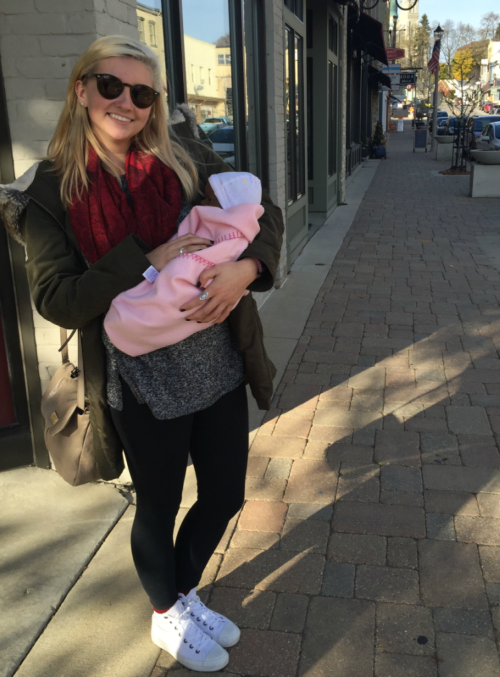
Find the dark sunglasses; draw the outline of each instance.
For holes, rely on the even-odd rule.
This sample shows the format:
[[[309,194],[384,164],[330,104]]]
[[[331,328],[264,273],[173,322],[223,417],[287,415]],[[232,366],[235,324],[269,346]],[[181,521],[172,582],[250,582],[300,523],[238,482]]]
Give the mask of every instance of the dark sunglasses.
[[[140,84],[132,85],[123,82],[114,75],[104,74],[89,73],[84,76],[84,79],[95,77],[99,94],[104,98],[108,100],[113,100],[119,97],[123,92],[125,87],[129,87],[132,103],[138,108],[145,109],[151,107],[159,93],[149,86]]]

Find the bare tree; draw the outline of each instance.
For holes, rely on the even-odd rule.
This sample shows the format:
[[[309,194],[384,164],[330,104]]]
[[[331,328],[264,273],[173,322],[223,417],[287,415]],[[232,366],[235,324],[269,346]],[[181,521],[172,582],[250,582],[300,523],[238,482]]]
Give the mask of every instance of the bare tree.
[[[459,38],[456,31],[454,22],[452,20],[448,20],[443,23],[442,28],[444,30],[444,34],[441,40],[441,57],[446,64],[450,73],[452,69],[452,59],[458,48],[460,47]]]
[[[482,16],[480,23],[480,28],[478,32],[482,39],[492,39],[495,35],[500,19],[500,15],[494,12],[490,12]]]
[[[459,22],[456,27],[457,38],[459,43],[459,46],[463,46],[477,39],[477,30],[470,24],[466,24]]]

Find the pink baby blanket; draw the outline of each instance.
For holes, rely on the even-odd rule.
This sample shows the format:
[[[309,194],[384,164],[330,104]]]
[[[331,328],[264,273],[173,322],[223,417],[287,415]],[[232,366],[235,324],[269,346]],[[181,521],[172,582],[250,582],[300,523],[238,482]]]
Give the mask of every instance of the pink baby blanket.
[[[258,220],[264,212],[262,205],[246,203],[224,209],[208,206],[195,206],[180,225],[177,233],[172,240],[189,233],[214,241],[214,245],[199,252],[181,254],[167,264],[160,272],[154,283],[145,280],[135,287],[120,294],[114,299],[104,321],[104,327],[112,343],[121,351],[132,356],[138,356],[178,342],[211,325],[185,321],[189,313],[179,311],[181,306],[200,294],[200,290],[196,287],[200,274],[206,269],[223,262],[236,261],[260,231]]]

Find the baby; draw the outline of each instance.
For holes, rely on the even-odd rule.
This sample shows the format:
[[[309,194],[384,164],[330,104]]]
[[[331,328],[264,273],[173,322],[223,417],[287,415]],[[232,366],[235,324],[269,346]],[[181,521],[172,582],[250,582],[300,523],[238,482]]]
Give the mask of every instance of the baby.
[[[200,274],[205,270],[223,262],[236,261],[260,231],[258,220],[265,211],[261,205],[262,193],[260,180],[251,174],[242,172],[229,172],[211,176],[206,187],[205,199],[201,206],[194,207],[179,226],[178,231],[171,240],[190,233],[215,242],[212,246],[196,253],[181,253],[161,270],[153,283],[145,280],[135,287],[120,294],[114,299],[104,321],[104,328],[112,343],[121,351],[132,356],[142,355],[178,342],[212,324],[205,323],[186,322],[186,314],[179,309],[201,292],[197,286]]]

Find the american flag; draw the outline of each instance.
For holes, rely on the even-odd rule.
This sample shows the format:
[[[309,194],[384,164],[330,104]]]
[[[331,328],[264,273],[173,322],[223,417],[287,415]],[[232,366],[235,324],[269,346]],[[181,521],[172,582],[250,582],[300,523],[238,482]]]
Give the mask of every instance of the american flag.
[[[435,41],[430,60],[428,62],[428,68],[431,73],[434,73],[439,66],[440,48],[440,41],[439,39]]]

